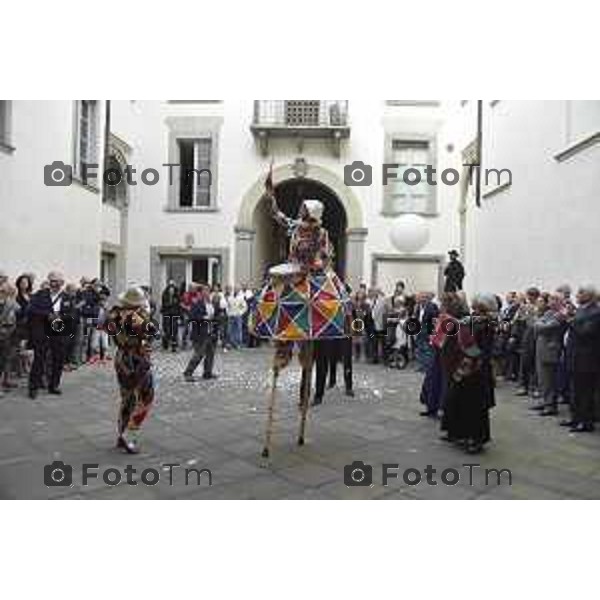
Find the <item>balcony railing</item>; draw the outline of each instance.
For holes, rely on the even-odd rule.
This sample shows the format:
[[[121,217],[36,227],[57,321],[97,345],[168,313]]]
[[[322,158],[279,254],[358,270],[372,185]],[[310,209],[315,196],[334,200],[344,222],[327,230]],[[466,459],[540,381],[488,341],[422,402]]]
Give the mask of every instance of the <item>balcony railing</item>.
[[[348,118],[348,100],[255,100],[254,105],[254,114],[251,129],[259,143],[263,154],[268,154],[269,139],[273,137],[290,137],[296,139],[301,147],[305,138],[324,138],[332,141],[335,154],[339,154],[341,140],[349,137],[350,130]]]

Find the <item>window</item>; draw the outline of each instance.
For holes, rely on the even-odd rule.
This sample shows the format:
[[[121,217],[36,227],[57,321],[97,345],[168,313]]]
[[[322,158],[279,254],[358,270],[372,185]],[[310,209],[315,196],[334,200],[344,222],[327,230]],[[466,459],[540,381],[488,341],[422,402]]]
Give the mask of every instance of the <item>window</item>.
[[[82,164],[98,164],[98,155],[99,115],[99,101],[95,100],[81,100],[77,102],[77,136],[76,149],[75,172],[81,176],[83,172]]]
[[[11,145],[10,133],[11,101],[7,100],[0,100],[0,145],[8,149],[13,149]]]
[[[212,156],[212,138],[189,139],[181,138],[177,140],[179,151],[180,177],[180,183],[179,206],[185,208],[190,207],[210,207],[212,203],[211,187],[212,183],[211,162]]]
[[[401,165],[396,170],[396,177],[388,181],[386,193],[387,197],[387,203],[386,212],[393,214],[404,213],[413,213],[430,214],[435,212],[435,193],[427,182],[426,167],[432,163],[431,143],[427,140],[411,140],[391,139],[390,163]],[[418,179],[414,171],[417,170],[420,174],[420,182],[413,185],[406,183],[404,173],[411,169],[406,175],[406,180],[413,181]]]
[[[111,181],[116,181],[118,177],[117,171],[121,173],[121,179],[117,185],[104,184],[104,189],[103,202],[110,204],[119,208],[123,208],[126,204],[127,196],[127,187],[126,178],[124,173],[124,169],[118,159],[113,155],[108,157],[107,166],[107,178]]]
[[[286,120],[286,124],[291,127],[296,126],[319,126],[320,100],[285,100]]]

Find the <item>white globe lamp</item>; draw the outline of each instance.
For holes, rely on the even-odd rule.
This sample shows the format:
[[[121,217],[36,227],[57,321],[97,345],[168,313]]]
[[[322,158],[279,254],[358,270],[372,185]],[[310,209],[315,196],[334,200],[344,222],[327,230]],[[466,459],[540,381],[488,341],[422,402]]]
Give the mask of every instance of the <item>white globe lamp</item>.
[[[427,222],[422,216],[415,214],[406,214],[397,218],[393,224],[390,231],[390,240],[395,249],[403,253],[411,253],[418,252],[428,243],[430,235],[429,226]]]

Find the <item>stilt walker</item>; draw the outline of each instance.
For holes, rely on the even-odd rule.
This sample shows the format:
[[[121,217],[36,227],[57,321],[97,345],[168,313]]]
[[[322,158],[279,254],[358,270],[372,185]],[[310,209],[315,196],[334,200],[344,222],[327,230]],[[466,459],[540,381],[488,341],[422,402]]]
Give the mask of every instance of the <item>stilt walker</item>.
[[[269,280],[259,294],[252,316],[254,335],[274,340],[276,348],[272,368],[273,373],[264,446],[262,454],[263,458],[270,457],[276,398],[277,383],[280,373],[292,360],[295,344],[299,349],[298,356],[302,369],[302,376],[300,388],[300,424],[297,445],[304,445],[311,386],[311,380],[315,346],[320,340],[345,337],[345,317],[350,301],[344,284],[332,268],[333,251],[327,232],[321,225],[324,205],[318,200],[304,200],[297,219],[291,219],[278,209],[270,166],[270,171],[265,183],[266,195],[271,199],[273,216],[277,223],[287,228],[290,241],[289,262],[277,265],[269,270]]]

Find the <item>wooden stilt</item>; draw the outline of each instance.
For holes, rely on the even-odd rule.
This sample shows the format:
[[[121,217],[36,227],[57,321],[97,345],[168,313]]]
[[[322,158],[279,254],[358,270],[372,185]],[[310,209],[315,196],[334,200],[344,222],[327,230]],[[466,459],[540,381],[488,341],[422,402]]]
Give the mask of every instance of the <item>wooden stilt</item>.
[[[300,349],[299,357],[302,367],[302,378],[301,401],[300,411],[301,411],[300,429],[298,439],[298,445],[301,446],[305,444],[305,431],[310,395],[312,374],[313,354],[312,342],[305,342]]]
[[[264,447],[262,453],[262,458],[269,458],[270,454],[271,440],[273,428],[274,414],[276,395],[277,382],[279,371],[275,365],[273,371],[272,384],[268,407],[268,413]]]

